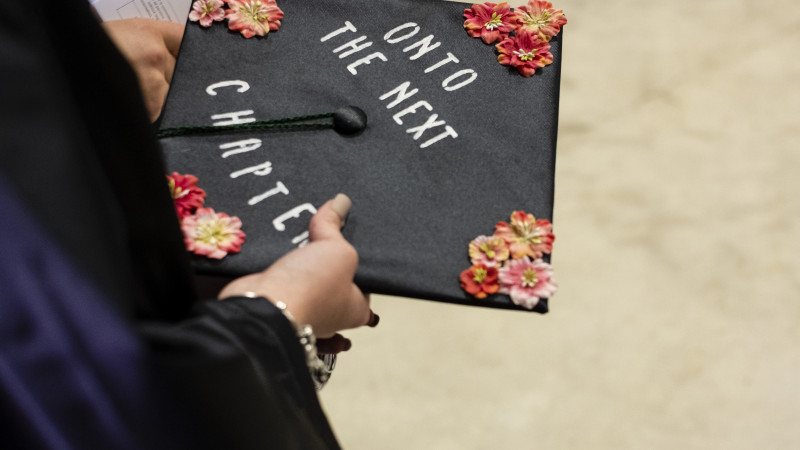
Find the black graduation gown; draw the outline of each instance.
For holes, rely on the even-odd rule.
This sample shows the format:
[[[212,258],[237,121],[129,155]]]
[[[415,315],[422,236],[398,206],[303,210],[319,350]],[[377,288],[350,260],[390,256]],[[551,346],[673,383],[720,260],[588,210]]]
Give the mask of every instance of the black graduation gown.
[[[163,163],[140,97],[134,73],[103,32],[85,0],[64,0],[56,2],[10,2],[0,15],[0,255],[0,441],[4,447],[97,448],[339,448],[320,407],[298,343],[289,323],[269,301],[243,298],[220,301],[196,301],[190,268],[166,185]]]

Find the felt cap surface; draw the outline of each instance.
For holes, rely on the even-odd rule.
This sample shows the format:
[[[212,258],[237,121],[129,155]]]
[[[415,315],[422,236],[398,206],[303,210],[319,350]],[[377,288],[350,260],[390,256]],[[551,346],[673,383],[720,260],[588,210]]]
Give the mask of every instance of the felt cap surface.
[[[188,21],[161,128],[213,125],[331,113],[352,104],[366,115],[366,128],[343,133],[330,129],[277,129],[161,138],[169,171],[194,174],[207,194],[206,206],[241,218],[247,237],[240,252],[216,261],[197,257],[198,272],[235,276],[260,270],[304,241],[308,222],[316,208],[342,191],[354,202],[342,232],[361,255],[356,281],[363,291],[464,304],[519,309],[503,294],[477,300],[460,289],[459,274],[470,266],[468,243],[479,235],[492,235],[497,221],[508,221],[512,212],[520,209],[541,219],[552,219],[562,32],[550,42],[554,62],[527,79],[511,68],[498,64],[496,48],[468,35],[463,28],[465,4],[430,0],[282,0],[278,3],[284,14],[280,28],[264,36],[246,39],[220,21],[207,28]],[[534,310],[547,312],[547,301],[542,299]],[[358,122],[358,114],[350,114],[340,120]]]

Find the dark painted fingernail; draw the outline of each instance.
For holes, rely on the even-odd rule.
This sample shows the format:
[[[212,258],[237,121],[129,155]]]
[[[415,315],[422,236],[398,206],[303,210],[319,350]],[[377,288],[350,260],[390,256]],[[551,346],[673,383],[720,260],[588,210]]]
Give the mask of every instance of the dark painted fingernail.
[[[380,321],[380,317],[378,315],[371,311],[370,314],[370,319],[367,325],[370,327],[376,327]]]
[[[348,339],[345,338],[344,341],[343,346],[343,350],[341,351],[348,351],[352,346],[352,342]]]

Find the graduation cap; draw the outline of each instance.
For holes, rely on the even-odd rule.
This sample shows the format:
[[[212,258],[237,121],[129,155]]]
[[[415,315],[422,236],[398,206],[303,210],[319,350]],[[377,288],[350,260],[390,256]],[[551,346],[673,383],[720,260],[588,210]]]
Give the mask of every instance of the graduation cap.
[[[464,30],[466,4],[429,0],[279,0],[280,14],[271,9],[272,21],[261,27],[248,26],[247,17],[236,17],[205,27],[191,20],[187,25],[161,124],[161,143],[169,171],[195,175],[207,195],[205,205],[241,219],[247,237],[239,252],[219,260],[197,257],[194,262],[198,273],[237,276],[261,270],[308,239],[307,225],[316,208],[341,191],[352,198],[353,206],[342,232],[361,255],[355,282],[367,292],[490,307],[526,309],[499,292],[479,299],[461,289],[460,274],[472,266],[467,246],[479,235],[493,236],[497,222],[508,220],[514,211],[525,211],[541,222],[527,224],[535,228],[552,219],[554,172],[559,93],[561,33],[548,41],[552,63],[523,77],[524,67],[498,64],[499,50],[475,37],[504,29],[496,14],[475,30]],[[549,62],[526,42],[507,41],[507,61],[530,68],[531,63]],[[532,306],[534,311],[547,312],[547,298]],[[487,11],[470,9],[478,23]],[[479,283],[487,273],[467,274]]]

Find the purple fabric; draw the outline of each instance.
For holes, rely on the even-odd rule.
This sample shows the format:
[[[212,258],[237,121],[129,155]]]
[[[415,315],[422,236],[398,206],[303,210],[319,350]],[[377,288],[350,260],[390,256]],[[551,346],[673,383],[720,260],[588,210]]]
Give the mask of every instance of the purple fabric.
[[[111,309],[101,293],[81,273],[77,273],[67,257],[20,204],[4,180],[0,179],[0,335],[0,428],[7,428],[0,435],[7,445],[56,448],[137,448],[137,438],[130,421],[146,396],[142,390],[148,384],[144,378],[143,355],[140,343],[120,317]]]

